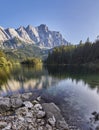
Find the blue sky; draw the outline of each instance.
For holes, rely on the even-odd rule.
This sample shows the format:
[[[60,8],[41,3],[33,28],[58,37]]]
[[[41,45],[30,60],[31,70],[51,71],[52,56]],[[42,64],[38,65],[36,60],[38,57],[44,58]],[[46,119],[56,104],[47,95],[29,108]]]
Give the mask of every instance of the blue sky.
[[[43,23],[44,24],[45,24],[52,30],[60,31],[66,40],[70,41],[70,42],[75,44],[79,43],[80,40],[86,41],[87,37],[89,37],[91,41],[95,40],[95,39],[99,33],[99,0],[0,0],[0,26],[5,27],[3,28],[12,27],[17,28],[22,25],[25,26],[26,26],[29,24],[34,25],[32,26],[37,26]]]

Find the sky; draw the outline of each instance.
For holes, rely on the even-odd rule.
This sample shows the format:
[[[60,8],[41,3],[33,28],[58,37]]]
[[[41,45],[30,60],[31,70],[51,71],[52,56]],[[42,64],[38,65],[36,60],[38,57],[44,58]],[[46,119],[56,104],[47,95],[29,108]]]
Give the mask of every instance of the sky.
[[[0,26],[6,28],[10,27],[17,28],[20,26],[25,26],[25,27],[30,24],[31,25],[35,26],[39,26],[41,24],[46,24],[49,28],[51,30],[59,31],[63,36],[66,40],[74,44],[78,44],[80,40],[85,41],[89,36],[90,41],[94,41],[99,34],[99,0],[0,0]]]

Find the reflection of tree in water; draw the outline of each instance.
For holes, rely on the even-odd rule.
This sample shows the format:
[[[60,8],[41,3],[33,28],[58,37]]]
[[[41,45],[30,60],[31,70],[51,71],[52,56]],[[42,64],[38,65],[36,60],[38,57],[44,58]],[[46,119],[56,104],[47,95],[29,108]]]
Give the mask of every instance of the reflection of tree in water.
[[[35,67],[37,68],[23,66],[21,67],[12,68],[14,69],[11,71],[10,78],[6,83],[6,85],[4,85],[0,88],[2,88],[1,92],[2,91],[1,93],[3,93],[4,90],[5,93],[9,93],[10,94],[16,91],[19,92],[20,92],[33,91],[35,88],[35,90],[40,89],[46,89],[53,84],[57,83],[52,80],[55,80],[51,78],[48,74],[47,70],[44,69],[40,67]]]
[[[3,88],[1,87],[3,84],[7,84],[8,79],[10,79],[10,68],[8,67],[0,67],[0,90],[1,89]]]
[[[82,79],[85,85],[88,84],[91,89],[97,88],[97,92],[99,92],[99,74],[95,71],[91,70],[87,68],[75,66],[51,66],[45,67],[45,69],[39,66],[38,66],[35,68],[28,66],[29,67],[23,66],[19,67],[17,67],[12,70],[6,72],[5,70],[0,71],[0,79],[1,91],[7,90],[5,91],[8,92],[12,93],[13,89],[14,90],[21,92],[25,92],[26,90],[31,91],[34,89],[46,89],[53,85],[57,84],[61,79],[64,79],[69,78],[73,80],[71,81],[76,81],[76,83],[79,83]],[[17,86],[18,85],[20,86]]]
[[[42,82],[42,86],[45,87],[49,86],[48,83],[49,85],[48,81],[49,81],[45,75],[47,75],[47,73],[48,72],[43,69],[42,68],[41,66],[37,66],[36,68],[31,67],[27,67],[25,66],[19,69],[20,70],[17,69],[13,71],[13,75],[15,80],[19,80],[17,81],[20,82],[21,89],[22,87],[24,90],[24,84],[28,81],[32,79],[36,81],[36,83],[33,87],[30,85],[29,84],[29,89],[33,88],[37,89],[38,87],[38,85],[39,87]],[[46,77],[46,78],[47,79],[45,79],[44,79],[45,77]],[[44,77],[43,78],[43,74],[44,76]],[[45,82],[46,81],[46,84]]]
[[[47,67],[49,74],[60,79],[60,78],[63,79],[70,78],[73,80],[71,81],[76,80],[77,84],[80,80],[83,80],[84,84],[88,84],[91,89],[97,88],[98,90],[99,88],[99,71],[95,70],[95,68],[93,69],[89,69],[88,67],[78,66],[56,66],[58,67],[54,66],[47,66]]]

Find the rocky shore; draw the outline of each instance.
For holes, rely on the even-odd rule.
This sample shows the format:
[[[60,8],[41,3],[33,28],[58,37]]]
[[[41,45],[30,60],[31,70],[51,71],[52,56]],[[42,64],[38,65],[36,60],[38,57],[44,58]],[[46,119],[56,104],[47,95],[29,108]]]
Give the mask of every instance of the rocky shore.
[[[0,97],[0,130],[69,130],[68,124],[66,122],[61,114],[61,112],[59,108],[53,103],[47,103],[41,102],[41,97],[37,97],[36,99],[31,98],[33,97],[33,94],[31,93],[25,93],[23,94],[17,94],[7,97]]]

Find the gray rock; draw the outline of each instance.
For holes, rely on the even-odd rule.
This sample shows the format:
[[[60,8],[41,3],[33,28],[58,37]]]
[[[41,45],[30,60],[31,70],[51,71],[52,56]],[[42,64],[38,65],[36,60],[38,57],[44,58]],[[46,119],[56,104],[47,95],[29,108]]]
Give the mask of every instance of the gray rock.
[[[17,93],[18,94],[14,94],[9,98],[21,98],[21,94]]]
[[[23,103],[21,98],[11,98],[11,107],[13,108],[17,108],[22,106],[22,102]]]
[[[16,114],[20,116],[26,116],[26,115],[28,112],[28,108],[27,107],[24,107],[20,108],[16,110]]]
[[[37,96],[37,101],[40,101],[41,99],[40,95],[38,98]]]
[[[22,122],[25,120],[22,116],[18,115],[18,117],[17,117],[19,121],[23,121]]]
[[[48,119],[49,118],[52,118],[53,114],[56,119],[57,121],[60,117],[61,120],[63,118],[60,112],[60,109],[53,103],[43,103],[42,106],[44,110],[47,114]]]
[[[58,129],[65,130],[69,130],[67,123],[66,124],[65,120],[58,120],[56,125]]]
[[[23,105],[28,108],[32,108],[33,106],[33,105],[30,101],[27,101],[23,102]]]
[[[25,121],[29,123],[32,123],[33,122],[32,118],[25,118]]]
[[[93,114],[91,115],[96,115],[98,113],[95,111],[91,113]]]
[[[99,126],[98,127],[97,125],[96,130],[99,130]]]
[[[22,100],[25,101],[29,100],[32,95],[31,91],[30,93],[25,93],[21,95]]]
[[[1,130],[11,130],[11,123],[9,123],[6,127]]]
[[[33,105],[38,104],[39,104],[39,102],[35,100],[33,100],[32,103]]]
[[[0,113],[4,112],[9,110],[11,106],[10,99],[8,98],[1,98],[0,101]]]
[[[44,130],[43,126],[39,126],[37,130]]]
[[[7,127],[7,122],[4,122],[0,121],[0,129],[4,129],[3,128]]]
[[[45,116],[45,112],[40,110],[39,112],[38,110],[37,117],[38,118],[43,118]]]
[[[59,108],[53,103],[43,103],[42,106],[43,108],[46,113],[46,115],[48,119],[53,117],[54,116],[56,120],[56,127],[61,130],[68,130],[68,126],[63,117],[61,114],[61,112]]]
[[[97,113],[93,116],[95,116],[95,121],[98,121],[99,119],[99,113]]]
[[[54,130],[51,128],[53,127],[48,124],[46,124],[46,129],[49,130]]]
[[[26,115],[27,117],[31,117],[32,119],[33,115],[33,112],[27,112]]]
[[[35,104],[34,107],[34,109],[38,111],[41,110],[42,110],[42,108],[41,104]]]
[[[53,117],[48,119],[48,123],[52,126],[55,126],[56,120],[54,116],[51,116]]]
[[[36,130],[38,129],[34,128],[32,124],[28,124],[28,130]]]
[[[1,118],[0,125],[0,130],[18,130],[68,130],[67,127],[68,127],[65,121],[60,112],[60,109],[53,103],[47,103],[43,104],[43,108],[42,109],[42,105],[37,102],[38,103],[34,105],[29,101],[24,101],[23,104],[19,102],[22,102],[21,97],[20,95],[14,95],[16,96],[11,96],[11,100],[10,98],[0,98],[1,104],[5,105],[4,103],[7,102],[6,103],[7,108],[5,109],[7,110],[13,107],[15,110],[15,115],[10,115],[9,117],[7,116],[3,118]],[[24,107],[22,106],[19,105],[24,105]],[[5,101],[3,104],[2,102],[4,101]],[[19,107],[21,108],[16,108]],[[43,109],[44,107],[44,111]],[[1,114],[2,116],[2,113]]]

